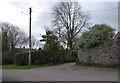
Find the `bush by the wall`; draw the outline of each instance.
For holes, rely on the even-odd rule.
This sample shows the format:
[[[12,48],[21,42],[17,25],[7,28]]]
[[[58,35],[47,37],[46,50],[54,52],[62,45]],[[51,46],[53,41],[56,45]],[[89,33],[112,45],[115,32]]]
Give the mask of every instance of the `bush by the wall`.
[[[78,46],[80,48],[94,48],[95,47],[103,44],[107,41],[109,41],[113,39],[115,32],[114,34],[114,29],[112,27],[105,24],[99,24],[101,25],[97,24],[93,26],[90,30],[83,33],[79,39]]]
[[[78,58],[77,55],[77,50],[65,50],[64,63],[75,62],[76,62]]]

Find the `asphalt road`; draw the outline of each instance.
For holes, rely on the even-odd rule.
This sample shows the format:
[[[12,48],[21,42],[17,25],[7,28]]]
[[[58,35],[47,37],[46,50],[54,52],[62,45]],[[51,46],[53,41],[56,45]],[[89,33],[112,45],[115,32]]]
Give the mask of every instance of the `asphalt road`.
[[[69,64],[57,65],[59,66],[54,66],[43,68],[28,69],[24,70],[2,70],[2,80],[5,81],[118,81],[118,71],[114,69],[108,69],[96,68],[80,67],[74,66],[73,67],[74,63],[67,63]]]

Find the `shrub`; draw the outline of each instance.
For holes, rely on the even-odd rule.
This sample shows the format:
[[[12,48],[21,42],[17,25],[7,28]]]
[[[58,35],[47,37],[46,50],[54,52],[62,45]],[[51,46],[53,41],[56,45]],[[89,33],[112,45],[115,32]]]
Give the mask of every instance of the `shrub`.
[[[97,24],[95,25],[88,31],[83,33],[79,39],[78,46],[81,48],[89,48],[97,46],[101,44],[104,44],[106,41],[111,40],[113,39],[115,32],[114,34],[114,29],[111,27],[105,24],[102,24],[100,25]]]
[[[40,51],[36,51],[31,53],[31,63],[34,65],[42,65],[47,63],[47,53],[45,51],[39,50]]]
[[[65,50],[64,63],[75,62],[76,62],[78,58],[77,57],[77,50]]]

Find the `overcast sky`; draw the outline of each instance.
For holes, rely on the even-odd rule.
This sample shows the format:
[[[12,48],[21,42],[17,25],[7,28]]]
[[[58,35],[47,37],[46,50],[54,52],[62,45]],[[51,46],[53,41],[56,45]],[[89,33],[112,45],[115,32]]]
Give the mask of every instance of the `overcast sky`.
[[[18,26],[28,34],[29,28],[29,7],[32,7],[32,35],[33,35],[38,39],[40,39],[40,34],[45,34],[45,29],[44,31],[45,26],[50,26],[51,24],[52,18],[53,20],[52,16],[51,11],[52,13],[52,9],[56,3],[60,1],[61,0],[0,0],[0,22],[10,22],[8,23],[14,24]],[[88,12],[90,15],[91,19],[89,20],[94,26],[94,24],[98,24],[105,23],[111,26],[117,30],[118,30],[118,0],[85,0],[77,0],[79,1],[83,11]]]

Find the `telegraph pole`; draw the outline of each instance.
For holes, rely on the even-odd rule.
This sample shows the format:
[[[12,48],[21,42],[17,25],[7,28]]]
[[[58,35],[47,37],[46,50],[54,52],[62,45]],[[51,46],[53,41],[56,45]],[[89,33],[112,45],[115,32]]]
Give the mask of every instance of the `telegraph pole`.
[[[31,16],[32,8],[29,8],[29,16],[30,14],[29,21],[29,66],[31,66]]]

